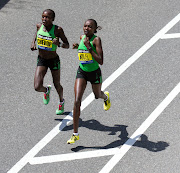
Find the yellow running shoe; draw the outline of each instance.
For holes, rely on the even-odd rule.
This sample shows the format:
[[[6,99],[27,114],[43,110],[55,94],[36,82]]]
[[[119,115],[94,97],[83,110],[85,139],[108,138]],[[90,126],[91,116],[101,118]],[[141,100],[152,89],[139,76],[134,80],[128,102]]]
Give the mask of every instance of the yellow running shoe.
[[[105,91],[104,94],[107,95],[108,99],[105,101],[104,102],[104,110],[106,111],[110,109],[111,105],[109,94],[109,92],[107,91]]]
[[[67,144],[71,144],[75,143],[75,141],[79,140],[79,135],[77,136],[73,134],[69,140],[68,139]]]

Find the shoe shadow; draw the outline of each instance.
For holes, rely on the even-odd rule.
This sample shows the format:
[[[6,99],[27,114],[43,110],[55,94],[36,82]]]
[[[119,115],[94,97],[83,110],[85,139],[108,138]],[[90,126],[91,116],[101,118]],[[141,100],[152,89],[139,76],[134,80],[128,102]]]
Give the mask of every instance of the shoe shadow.
[[[61,116],[65,115],[65,116],[69,115],[72,116],[72,112],[67,112],[69,111],[65,112],[61,115],[56,115],[58,116],[57,117],[59,116],[60,118],[55,118],[54,120],[57,121],[61,121],[65,118],[62,117],[62,119]]]
[[[72,112],[65,112],[61,115],[71,115],[72,117]]]
[[[90,147],[82,146],[78,146],[74,148],[71,149],[72,151],[77,152],[81,150],[88,149],[108,149],[122,146],[126,141],[130,139],[128,136],[127,127],[129,126],[124,125],[120,125],[116,124],[112,127],[101,124],[101,123],[94,119],[86,121],[82,121],[82,119],[80,119],[79,122],[79,127],[84,127],[89,129],[98,131],[109,132],[108,136],[109,135],[115,135],[120,132],[120,134],[118,137],[121,139],[111,142],[111,143],[104,146],[94,146]],[[143,148],[148,150],[152,152],[156,152],[161,151],[166,149],[169,145],[167,142],[161,141],[155,142],[149,141],[147,136],[143,134],[142,134],[139,139],[139,140],[136,141],[133,146]],[[64,131],[72,130],[73,129],[73,125],[68,125],[70,126],[66,126],[63,130]]]

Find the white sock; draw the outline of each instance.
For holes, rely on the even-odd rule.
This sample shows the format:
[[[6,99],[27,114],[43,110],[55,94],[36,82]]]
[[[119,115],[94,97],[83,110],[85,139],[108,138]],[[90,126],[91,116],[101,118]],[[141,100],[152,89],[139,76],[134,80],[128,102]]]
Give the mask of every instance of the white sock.
[[[76,133],[73,133],[73,135],[78,136],[80,134]]]
[[[62,105],[64,102],[64,98],[62,103],[61,101],[60,104]]]
[[[105,94],[107,97],[104,101],[107,101],[108,100],[108,96]]]
[[[46,90],[46,94],[48,94],[49,88],[50,87],[46,87],[47,91]]]

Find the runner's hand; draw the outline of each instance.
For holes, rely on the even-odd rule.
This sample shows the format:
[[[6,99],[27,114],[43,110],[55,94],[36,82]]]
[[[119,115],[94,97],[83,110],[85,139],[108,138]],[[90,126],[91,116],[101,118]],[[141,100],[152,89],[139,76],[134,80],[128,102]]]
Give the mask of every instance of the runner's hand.
[[[73,45],[73,49],[78,49],[79,45],[78,43],[74,43]]]
[[[37,50],[36,45],[37,44],[33,43],[31,45],[31,49],[32,51]]]
[[[90,46],[90,42],[88,37],[85,37],[84,40],[84,44],[88,49],[92,46]]]
[[[52,43],[58,46],[60,45],[59,38],[57,37],[52,40],[54,42]]]

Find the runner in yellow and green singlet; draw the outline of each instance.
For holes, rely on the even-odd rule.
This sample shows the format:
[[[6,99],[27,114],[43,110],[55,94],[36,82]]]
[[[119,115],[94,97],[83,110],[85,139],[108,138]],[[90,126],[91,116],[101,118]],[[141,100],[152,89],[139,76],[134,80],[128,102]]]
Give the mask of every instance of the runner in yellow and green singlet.
[[[73,46],[74,49],[78,49],[79,65],[77,72],[74,89],[75,94],[75,98],[73,112],[73,124],[74,132],[70,139],[66,142],[69,144],[75,143],[75,141],[79,140],[79,136],[78,131],[79,124],[80,110],[82,98],[84,92],[88,81],[91,83],[93,92],[95,96],[96,99],[100,98],[104,100],[104,110],[108,110],[109,109],[111,105],[108,91],[105,92],[101,91],[102,80],[101,71],[101,70],[98,64],[103,65],[103,51],[100,37],[99,37],[93,34],[96,33],[98,28],[97,23],[94,19],[88,19],[84,24],[83,31],[84,29],[84,35],[80,36],[80,44],[75,43]]]
[[[62,28],[59,26],[53,24],[53,22],[55,18],[55,13],[52,9],[47,9],[43,11],[42,16],[42,23],[37,24],[37,30],[34,37],[33,41],[31,45],[31,50],[33,51],[37,49],[36,46],[36,40],[37,42],[38,52],[37,65],[34,78],[34,87],[36,91],[40,92],[44,92],[43,99],[44,104],[48,104],[50,100],[50,96],[51,84],[46,87],[43,86],[43,81],[48,69],[49,68],[50,68],[53,80],[53,83],[57,92],[59,96],[59,103],[56,112],[57,115],[63,114],[64,110],[63,88],[60,83],[60,60],[58,55],[56,52],[57,47],[68,48],[69,48],[69,44],[67,39]],[[62,43],[58,40],[61,39],[63,43]]]

